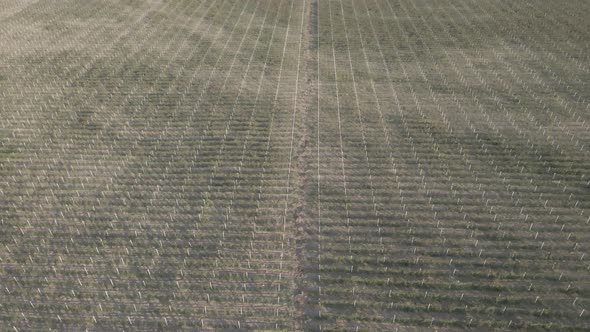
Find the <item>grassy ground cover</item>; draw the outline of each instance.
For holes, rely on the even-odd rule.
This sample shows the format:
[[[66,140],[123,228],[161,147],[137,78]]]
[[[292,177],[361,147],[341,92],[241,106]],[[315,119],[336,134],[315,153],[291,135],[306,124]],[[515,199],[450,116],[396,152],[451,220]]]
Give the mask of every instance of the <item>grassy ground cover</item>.
[[[586,1],[428,0],[330,0],[20,1],[0,0],[0,330],[28,331],[41,330],[281,330],[346,331],[497,330],[589,330],[589,300],[590,114],[588,39],[590,8]]]

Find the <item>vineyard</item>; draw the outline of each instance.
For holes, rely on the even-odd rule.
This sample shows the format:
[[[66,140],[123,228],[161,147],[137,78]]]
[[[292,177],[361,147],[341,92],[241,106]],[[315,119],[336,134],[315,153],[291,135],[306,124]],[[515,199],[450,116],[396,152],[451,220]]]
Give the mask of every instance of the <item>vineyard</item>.
[[[46,0],[0,0],[0,331],[249,331],[508,331],[512,330],[589,331],[590,319],[590,3],[582,0],[168,0]]]

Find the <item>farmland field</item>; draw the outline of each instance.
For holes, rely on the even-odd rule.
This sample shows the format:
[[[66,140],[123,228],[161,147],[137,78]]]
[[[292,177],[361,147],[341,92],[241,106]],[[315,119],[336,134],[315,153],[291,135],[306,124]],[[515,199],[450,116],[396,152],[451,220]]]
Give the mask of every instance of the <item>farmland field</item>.
[[[20,0],[0,0],[0,331],[183,331],[206,330],[323,331],[414,331],[507,330],[586,331],[590,329],[590,2],[581,0],[169,0]]]

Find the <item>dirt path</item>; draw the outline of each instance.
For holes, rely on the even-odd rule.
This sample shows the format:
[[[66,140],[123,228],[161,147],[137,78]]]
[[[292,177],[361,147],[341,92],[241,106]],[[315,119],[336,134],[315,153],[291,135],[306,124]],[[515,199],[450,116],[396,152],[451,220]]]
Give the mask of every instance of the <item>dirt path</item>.
[[[304,66],[301,79],[302,87],[298,96],[297,109],[299,120],[300,139],[298,144],[296,157],[298,170],[297,179],[297,202],[295,208],[295,219],[294,228],[296,264],[293,299],[296,313],[294,320],[294,328],[299,331],[304,330],[308,297],[305,291],[305,245],[307,241],[306,222],[306,188],[310,183],[306,172],[311,154],[311,148],[309,144],[309,130],[307,123],[312,100],[317,93],[317,86],[311,74],[315,70],[316,62],[316,49],[317,23],[317,0],[311,0],[306,9],[307,29],[304,30],[304,45],[308,45],[303,51]]]

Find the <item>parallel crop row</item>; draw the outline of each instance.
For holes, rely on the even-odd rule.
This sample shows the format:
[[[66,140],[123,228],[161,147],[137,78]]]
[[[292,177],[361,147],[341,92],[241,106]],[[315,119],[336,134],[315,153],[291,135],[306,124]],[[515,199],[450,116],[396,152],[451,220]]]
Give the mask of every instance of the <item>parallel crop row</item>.
[[[299,116],[295,103],[302,66],[300,53],[306,17],[303,2],[282,0],[214,1],[31,2],[11,6],[0,14],[2,89],[0,167],[1,269],[0,324],[2,330],[67,329],[73,330],[96,329],[185,330],[227,328],[292,330],[293,304],[294,244],[285,220],[293,215],[295,185],[293,148],[298,139],[293,123]]]
[[[587,328],[588,269],[588,169],[587,92],[584,86],[585,62],[577,60],[586,45],[557,37],[570,29],[562,10],[554,16],[544,11],[541,4],[496,2],[364,1],[316,1],[317,32],[314,36],[316,100],[309,121],[314,153],[307,171],[313,182],[308,189],[311,236],[307,285],[314,314],[307,327],[320,330],[361,329],[370,330],[420,326],[436,328],[564,328],[573,330]],[[558,26],[549,35],[538,31],[549,24]],[[529,25],[514,24],[530,13]],[[588,32],[574,29],[575,33],[585,37]],[[551,22],[536,15],[541,11]]]

